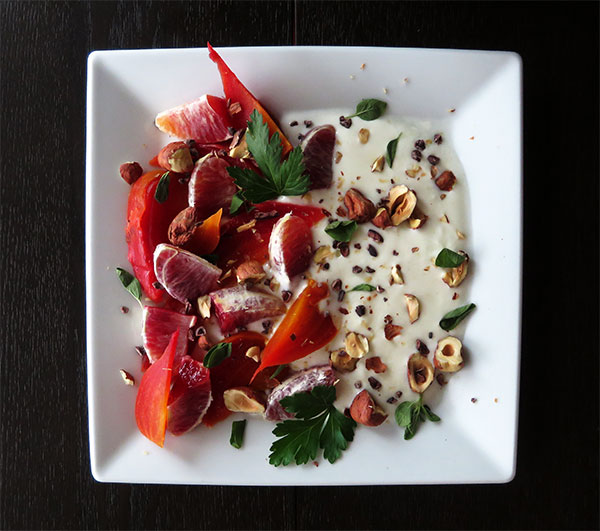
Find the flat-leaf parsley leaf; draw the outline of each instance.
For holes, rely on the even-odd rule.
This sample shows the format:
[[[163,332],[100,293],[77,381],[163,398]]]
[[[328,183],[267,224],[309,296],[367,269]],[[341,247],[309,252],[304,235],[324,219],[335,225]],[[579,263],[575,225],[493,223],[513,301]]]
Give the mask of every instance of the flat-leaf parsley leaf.
[[[296,418],[278,423],[272,434],[280,438],[273,443],[270,449],[269,463],[275,466],[287,465],[294,461],[298,465],[303,464],[316,459],[319,448],[323,449],[323,456],[331,463],[335,462],[353,439],[356,426],[355,421],[347,417],[335,408],[333,404],[336,398],[336,387],[317,386],[309,392],[297,393],[281,400],[281,405],[289,412],[295,414]]]
[[[309,190],[310,180],[306,173],[301,148],[297,147],[292,150],[285,161],[281,163],[282,149],[279,133],[277,131],[269,138],[269,127],[263,120],[262,116],[257,110],[253,110],[250,116],[247,131],[245,136],[248,148],[263,175],[263,177],[253,170],[235,167],[228,167],[227,171],[238,186],[242,189],[244,198],[253,203],[259,203],[282,196],[295,196],[302,195]],[[242,205],[232,204],[234,210]]]
[[[413,402],[409,401],[402,402],[395,410],[395,418],[398,425],[405,428],[404,439],[408,440],[415,436],[418,425],[426,420],[438,423],[441,419],[430,410],[429,406],[423,404],[423,396],[421,393],[418,400]]]

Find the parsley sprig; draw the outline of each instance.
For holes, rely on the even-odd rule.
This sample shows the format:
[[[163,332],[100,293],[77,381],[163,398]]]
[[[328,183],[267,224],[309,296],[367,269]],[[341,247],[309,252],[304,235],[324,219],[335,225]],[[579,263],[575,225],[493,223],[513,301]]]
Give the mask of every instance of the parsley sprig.
[[[442,419],[435,414],[431,410],[428,406],[423,404],[423,395],[419,394],[419,399],[413,402],[409,401],[402,402],[395,410],[395,419],[399,426],[405,428],[404,439],[408,440],[413,438],[417,430],[419,424],[428,420],[434,422],[438,422]]]
[[[227,171],[241,189],[245,199],[253,203],[259,203],[282,196],[297,196],[302,195],[308,191],[310,183],[303,161],[303,154],[301,148],[297,147],[292,150],[285,161],[281,162],[282,150],[280,137],[277,131],[269,138],[269,127],[263,120],[262,116],[257,110],[253,110],[247,125],[246,140],[249,150],[263,175],[263,177],[253,170],[235,167],[228,167]],[[236,202],[231,208],[239,207]]]
[[[272,434],[281,437],[272,444],[269,463],[275,466],[290,464],[293,460],[298,465],[303,464],[316,459],[319,448],[323,449],[323,457],[333,464],[341,455],[342,451],[347,449],[348,443],[353,440],[356,423],[336,409],[333,404],[336,398],[336,389],[332,386],[317,386],[309,392],[297,393],[281,400],[281,405],[289,412],[295,414],[296,418],[278,423]]]

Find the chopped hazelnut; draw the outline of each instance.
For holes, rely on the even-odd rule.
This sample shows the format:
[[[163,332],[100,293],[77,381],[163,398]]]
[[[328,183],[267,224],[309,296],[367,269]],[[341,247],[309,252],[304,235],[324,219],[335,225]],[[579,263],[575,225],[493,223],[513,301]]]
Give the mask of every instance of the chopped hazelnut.
[[[412,324],[418,320],[420,315],[420,304],[418,299],[414,295],[408,294],[404,294],[407,311],[409,316],[410,323]]]
[[[371,220],[375,216],[376,210],[375,206],[371,201],[364,197],[362,193],[355,188],[351,188],[346,193],[344,199],[344,203],[348,211],[348,217],[358,223],[363,223]]]
[[[391,323],[387,323],[384,327],[384,333],[386,340],[390,341],[394,338],[402,333],[403,327],[398,325],[395,325]]]
[[[335,369],[341,372],[351,372],[355,369],[359,358],[354,358],[349,355],[344,349],[338,349],[330,353],[330,365]]]
[[[446,271],[442,277],[443,282],[447,284],[450,287],[456,287],[461,284],[466,277],[468,271],[468,267],[469,257],[464,251],[459,251],[459,254],[465,256],[465,259],[458,267],[452,268],[448,271]]]
[[[378,406],[366,389],[356,395],[350,407],[350,415],[357,423],[372,427],[378,426],[384,422],[387,417],[383,409]]]
[[[414,166],[410,169],[405,171],[406,175],[410,177],[411,178],[415,178],[421,170],[421,167],[418,165],[412,165]]]
[[[428,216],[422,212],[418,206],[416,206],[412,214],[408,220],[409,225],[411,229],[419,229],[424,225],[428,218]]]
[[[198,297],[197,302],[198,311],[201,317],[205,319],[209,318],[211,314],[211,300],[209,295],[206,295]]]
[[[135,380],[133,376],[130,373],[123,369],[120,369],[119,371],[124,383],[129,386],[134,386],[135,384]]]
[[[395,227],[410,217],[417,204],[417,198],[415,193],[407,188],[405,185],[396,185],[389,191],[387,203],[391,216],[392,223]]]
[[[422,393],[427,389],[434,379],[434,370],[432,365],[426,357],[416,352],[415,354],[411,355],[408,361],[407,368],[408,379],[411,390],[417,393]]]
[[[313,261],[317,264],[324,264],[333,254],[331,247],[327,245],[324,245],[317,248],[313,256]]]
[[[397,264],[396,264],[392,266],[391,270],[390,281],[390,285],[397,284],[401,285],[405,283],[404,282],[403,276],[401,270],[401,266]]]
[[[264,397],[254,390],[248,387],[236,387],[224,391],[223,396],[225,406],[228,410],[233,412],[256,413],[264,413],[265,409],[265,401]]]
[[[265,278],[266,274],[260,262],[253,260],[249,260],[239,265],[236,270],[236,275],[239,282],[257,282]]]
[[[360,143],[365,144],[368,142],[370,136],[370,132],[369,130],[365,128],[361,128],[358,133],[358,136]]]
[[[452,336],[448,336],[438,341],[438,342],[434,356],[434,364],[437,369],[443,372],[456,372],[462,368],[464,364],[464,361],[462,357],[462,342],[457,338]]]
[[[387,209],[383,208],[379,208],[376,213],[374,218],[371,221],[374,225],[381,229],[385,229],[388,227],[392,226],[392,222]]]
[[[371,172],[382,172],[384,167],[385,161],[385,157],[383,156],[379,156],[379,157],[375,159],[371,166]]]
[[[338,164],[341,160],[343,156],[343,155],[340,151],[336,151],[335,156],[335,163]]]
[[[250,358],[257,362],[257,363],[260,362],[261,349],[257,346],[252,346],[245,353],[246,357]]]
[[[387,364],[383,363],[380,357],[376,356],[365,360],[365,366],[367,370],[371,370],[376,373],[384,373],[387,369]]]
[[[351,332],[346,335],[345,342],[345,349],[348,354],[353,358],[361,358],[369,352],[369,344],[368,339],[364,336],[355,332]]]

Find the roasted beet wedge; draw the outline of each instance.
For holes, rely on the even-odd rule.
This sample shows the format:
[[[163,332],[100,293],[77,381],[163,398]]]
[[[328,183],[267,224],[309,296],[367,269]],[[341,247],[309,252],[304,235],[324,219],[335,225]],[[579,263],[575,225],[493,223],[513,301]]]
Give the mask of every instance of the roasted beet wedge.
[[[143,310],[143,321],[142,334],[143,344],[149,359],[153,363],[161,356],[166,348],[173,333],[180,329],[175,355],[176,360],[185,354],[187,347],[187,335],[188,329],[196,324],[197,317],[190,315],[185,315],[171,310],[155,307],[145,306]]]
[[[222,273],[220,269],[202,258],[180,248],[167,244],[161,244],[156,247],[154,254],[154,265],[156,277],[160,283],[171,296],[177,300],[184,303],[189,300],[193,300],[218,288],[218,280]]]
[[[330,125],[325,125],[311,129],[306,136],[301,145],[303,152],[303,160],[308,174],[311,180],[311,189],[327,188],[331,185],[333,177],[333,154],[335,145],[336,133],[334,126]]]
[[[236,286],[215,291],[210,294],[216,317],[222,332],[227,333],[237,328],[260,319],[281,315],[286,312],[286,307],[281,299],[269,293],[255,289],[250,289],[243,285]]]
[[[168,419],[167,428],[169,432],[175,435],[181,435],[188,432],[201,423],[203,417],[212,401],[210,375],[208,370],[198,361],[187,355],[181,359],[172,376],[172,386],[168,401]]]
[[[327,365],[311,367],[310,368],[297,373],[292,376],[273,389],[268,398],[265,414],[267,420],[275,421],[293,418],[293,415],[287,412],[280,404],[281,399],[299,392],[307,392],[320,385],[325,386],[333,386],[335,379],[335,374],[332,368]]]
[[[291,278],[304,272],[309,267],[311,258],[313,253],[312,234],[310,226],[301,218],[287,213],[274,226],[270,236],[269,245],[269,258],[281,285],[286,286]]]
[[[181,139],[192,138],[201,143],[217,143],[232,138],[230,128],[232,124],[228,111],[226,100],[211,95],[204,95],[194,101],[163,111],[156,116],[155,123],[160,130]]]

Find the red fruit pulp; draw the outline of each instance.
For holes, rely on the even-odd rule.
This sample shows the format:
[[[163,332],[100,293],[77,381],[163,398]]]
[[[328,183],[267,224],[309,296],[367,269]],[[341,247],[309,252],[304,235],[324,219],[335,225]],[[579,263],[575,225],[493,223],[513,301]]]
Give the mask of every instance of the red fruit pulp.
[[[172,379],[173,384],[168,399],[168,419],[167,428],[173,435],[181,435],[191,430],[200,423],[211,402],[211,386],[209,370],[203,366],[201,362],[197,361],[189,356],[184,356],[181,360],[173,374]]]
[[[180,333],[176,331],[171,337],[165,350],[158,361],[144,372],[136,398],[135,409],[136,422],[140,432],[150,440],[159,446],[163,447],[167,422],[167,404],[170,388],[173,363]]]
[[[187,347],[187,333],[190,327],[195,325],[197,318],[192,315],[186,315],[170,310],[156,307],[146,306],[143,311],[143,318],[142,337],[145,350],[150,361],[154,363],[158,360],[165,348],[174,332],[180,331],[176,349],[176,358],[178,359],[185,354]]]
[[[156,288],[153,284],[157,281],[154,270],[153,257],[154,250],[158,244],[168,242],[168,227],[177,213],[187,206],[187,185],[179,182],[178,174],[170,173],[169,192],[166,202],[160,203],[154,198],[157,184],[165,171],[156,169],[145,174],[132,185],[129,193],[127,215],[126,238],[128,246],[128,259],[132,266],[134,275],[139,280],[146,295],[154,302],[159,302],[163,299],[164,291]]]
[[[304,220],[309,227],[326,217],[321,208],[304,205],[274,201],[268,201],[256,205],[255,210],[249,213],[243,213],[231,218],[223,228],[223,232],[220,243],[215,252],[219,257],[219,265],[225,271],[247,260],[255,260],[261,263],[266,263],[269,257],[268,246],[271,233],[274,225],[285,214],[290,213]],[[273,213],[275,216],[257,220],[252,230],[237,232],[237,227],[244,225],[256,218],[257,213]]]
[[[312,236],[311,228],[302,218],[290,215],[286,215],[275,224],[271,233],[269,243],[269,254],[270,260],[276,270],[281,274],[289,279],[305,271],[309,266],[313,251]]]
[[[311,189],[327,188],[331,185],[333,178],[333,171],[332,166],[336,135],[335,128],[331,125],[325,125],[313,129],[307,135],[302,143],[303,159],[307,172],[311,180]]]

